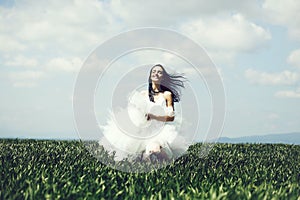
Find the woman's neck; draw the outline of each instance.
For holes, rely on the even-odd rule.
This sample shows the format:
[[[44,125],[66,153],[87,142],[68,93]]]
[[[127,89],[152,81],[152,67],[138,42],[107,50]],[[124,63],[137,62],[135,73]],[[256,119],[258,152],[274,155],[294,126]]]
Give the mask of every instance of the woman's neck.
[[[152,82],[152,88],[154,92],[159,92],[160,90],[160,84]]]

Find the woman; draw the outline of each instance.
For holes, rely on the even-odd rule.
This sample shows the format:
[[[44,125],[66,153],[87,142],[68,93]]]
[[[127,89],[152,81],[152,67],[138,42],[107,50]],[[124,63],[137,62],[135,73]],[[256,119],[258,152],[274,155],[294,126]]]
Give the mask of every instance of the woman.
[[[162,104],[165,108],[165,115],[158,115],[151,113],[146,114],[147,120],[155,120],[163,122],[169,122],[174,121],[175,116],[174,107],[174,102],[179,102],[180,98],[179,87],[184,88],[184,82],[185,78],[180,75],[174,75],[168,74],[164,68],[161,64],[157,64],[151,68],[150,73],[148,80],[148,92],[142,92],[144,95],[148,93],[149,100],[154,103],[159,102],[160,99],[164,100]],[[143,158],[148,157],[153,154],[160,160],[167,160],[171,158],[173,154],[169,146],[167,138],[161,138],[161,141],[149,142],[146,146],[145,153],[141,156],[145,157]],[[164,129],[161,130],[164,131]]]
[[[116,159],[120,160],[129,156],[142,155],[138,157],[144,160],[150,160],[153,158],[160,161],[165,160],[169,160],[185,152],[188,147],[183,136],[177,131],[176,126],[178,123],[174,121],[175,117],[174,102],[180,102],[180,88],[184,87],[185,78],[180,75],[174,75],[168,74],[162,65],[158,64],[151,68],[148,80],[148,91],[144,91],[140,92],[134,91],[131,95],[128,103],[127,112],[123,112],[117,113],[117,124],[111,117],[106,126],[101,127],[106,140],[106,144],[103,139],[101,143],[105,147],[109,143],[111,148],[106,149],[116,150]],[[123,113],[126,113],[130,116],[128,117]]]

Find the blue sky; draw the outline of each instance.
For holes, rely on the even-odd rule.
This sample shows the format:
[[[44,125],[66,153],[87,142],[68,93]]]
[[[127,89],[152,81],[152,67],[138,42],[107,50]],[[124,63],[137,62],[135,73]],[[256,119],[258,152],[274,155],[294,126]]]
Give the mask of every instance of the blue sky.
[[[236,137],[250,135],[260,135],[272,133],[300,132],[300,3],[296,0],[279,1],[275,0],[253,1],[227,1],[223,4],[219,1],[191,1],[187,2],[159,1],[139,2],[83,0],[65,1],[38,1],[28,0],[0,1],[0,137],[43,138],[78,138],[75,128],[72,106],[72,96],[77,75],[81,67],[92,51],[109,38],[122,32],[141,27],[158,27],[171,29],[187,36],[203,46],[215,64],[224,82],[227,101],[227,112],[222,136]],[[139,65],[152,62],[157,53],[145,52],[124,60],[120,59],[120,65],[125,63],[129,65],[134,63]],[[158,58],[167,66],[176,63],[165,54]],[[95,106],[100,110],[101,103]]]

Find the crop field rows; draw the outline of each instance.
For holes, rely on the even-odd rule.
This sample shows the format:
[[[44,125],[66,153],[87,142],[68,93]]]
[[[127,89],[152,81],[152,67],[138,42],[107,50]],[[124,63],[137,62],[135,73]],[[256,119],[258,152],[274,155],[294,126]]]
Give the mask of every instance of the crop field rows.
[[[0,199],[299,199],[300,193],[300,145],[270,144],[216,144],[206,157],[199,157],[199,151],[203,144],[196,144],[190,147],[187,154],[179,158],[165,167],[145,173],[127,173],[113,169],[103,164],[90,154],[81,142],[75,141],[33,140],[7,139],[0,139],[0,168],[1,172],[0,185]],[[110,155],[103,151],[101,155],[114,162]],[[123,162],[122,164],[132,168],[132,163]]]

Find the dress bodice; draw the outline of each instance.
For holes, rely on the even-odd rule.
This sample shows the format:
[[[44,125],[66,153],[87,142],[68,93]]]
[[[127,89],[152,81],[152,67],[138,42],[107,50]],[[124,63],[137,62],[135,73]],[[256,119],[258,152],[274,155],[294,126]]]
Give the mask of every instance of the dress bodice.
[[[155,102],[150,101],[148,95],[146,94],[142,94],[141,92],[135,91],[130,95],[129,102],[129,104],[141,112],[141,115],[145,115],[145,114],[149,113],[161,116],[167,115],[170,116],[174,116],[175,114],[172,107],[167,107],[166,102],[166,100],[163,95],[159,95],[155,100]]]
[[[150,108],[149,112],[153,114],[162,115],[174,116],[175,114],[172,107],[167,107],[166,102],[166,100],[163,95],[161,95],[156,98],[155,102],[148,100],[150,103]]]
[[[150,102],[156,105],[165,106],[166,106],[166,101],[164,97],[162,96],[164,95],[160,95],[153,101],[155,102],[153,102],[149,100]]]

